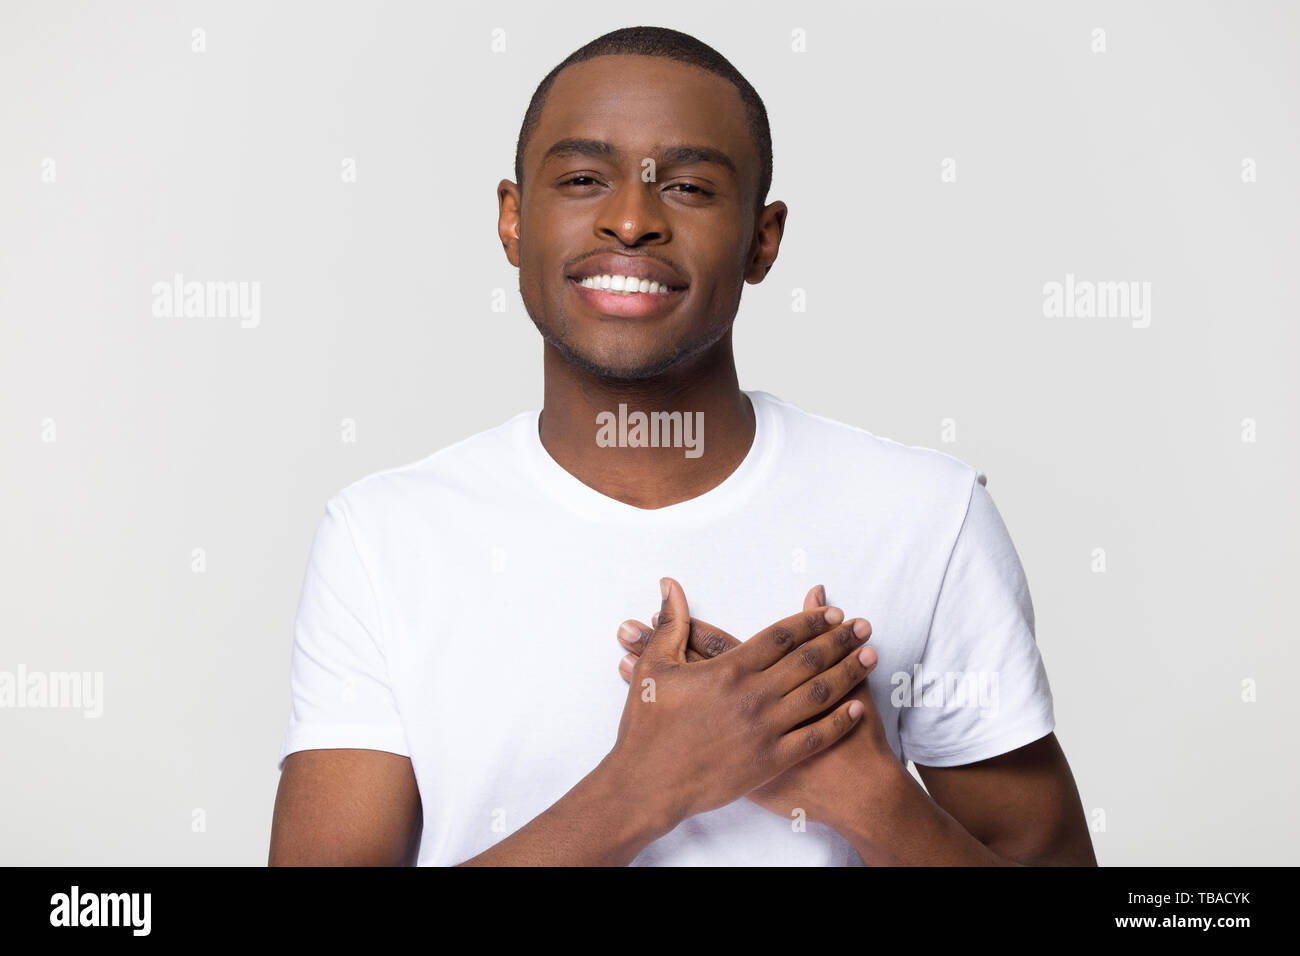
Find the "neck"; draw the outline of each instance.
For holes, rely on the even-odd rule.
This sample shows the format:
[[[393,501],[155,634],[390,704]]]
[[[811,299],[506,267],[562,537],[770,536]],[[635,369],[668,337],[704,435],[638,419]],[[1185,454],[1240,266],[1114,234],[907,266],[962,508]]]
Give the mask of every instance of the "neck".
[[[755,433],[754,411],[738,384],[729,333],[713,349],[685,367],[651,380],[618,381],[597,377],[575,367],[548,343],[544,344],[544,402],[539,429],[541,443],[551,457],[574,477],[606,496],[643,510],[662,508],[704,494],[725,480],[747,456]],[[652,413],[677,413],[682,425],[693,428],[694,451],[680,446],[633,447],[634,428],[628,427],[624,443],[621,422],[642,411],[653,424]],[[606,448],[597,440],[603,435],[616,441]],[[602,422],[613,423],[602,431]],[[644,435],[652,433],[648,423]]]

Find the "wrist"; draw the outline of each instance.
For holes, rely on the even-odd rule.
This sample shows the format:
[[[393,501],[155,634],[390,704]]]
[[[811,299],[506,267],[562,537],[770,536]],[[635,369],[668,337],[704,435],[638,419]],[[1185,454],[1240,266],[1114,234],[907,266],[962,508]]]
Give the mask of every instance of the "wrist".
[[[988,848],[938,805],[901,763],[895,772],[881,775],[879,784],[867,799],[859,799],[853,806],[853,818],[835,830],[852,844],[866,865],[1015,865]]]
[[[625,755],[616,747],[598,764],[589,777],[593,791],[598,797],[623,810],[630,834],[645,845],[667,834],[690,815],[680,799],[681,795],[663,786],[661,781],[646,773],[642,761]]]
[[[861,854],[865,848],[884,843],[883,839],[900,820],[906,816],[910,802],[916,798],[919,787],[905,767],[891,752],[888,756],[861,768],[851,779],[846,779],[826,803],[819,822],[825,822],[856,846]]]

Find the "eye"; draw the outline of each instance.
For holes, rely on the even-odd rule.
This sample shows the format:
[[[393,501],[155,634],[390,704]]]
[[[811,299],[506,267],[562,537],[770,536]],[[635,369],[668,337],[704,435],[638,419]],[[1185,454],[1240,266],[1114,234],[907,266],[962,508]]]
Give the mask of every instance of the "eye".
[[[573,186],[578,189],[600,184],[595,178],[584,174],[580,174],[571,177],[561,182],[559,186]],[[710,196],[714,194],[692,183],[677,183],[667,187],[668,191],[679,189],[683,194],[690,195]]]

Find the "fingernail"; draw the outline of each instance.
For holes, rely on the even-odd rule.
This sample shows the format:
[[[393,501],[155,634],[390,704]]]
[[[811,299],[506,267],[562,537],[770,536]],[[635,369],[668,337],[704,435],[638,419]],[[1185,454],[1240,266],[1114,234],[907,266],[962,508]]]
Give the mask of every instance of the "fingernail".
[[[850,718],[855,720],[861,716],[865,708],[861,701],[855,700],[849,704],[848,711]]]
[[[666,577],[660,579],[661,598],[665,600],[668,598],[670,585],[668,580]]]
[[[634,669],[636,657],[634,654],[628,653],[620,662],[620,669],[630,670]]]
[[[840,624],[844,619],[844,615],[842,610],[835,607],[831,607],[825,613],[825,621],[832,626]]]
[[[824,585],[818,585],[817,590],[817,600],[819,605],[826,605],[826,594]]]
[[[639,635],[638,629],[630,622],[625,622],[618,628],[618,635],[620,639],[628,643],[634,643],[637,639]]]
[[[855,636],[861,640],[865,640],[871,633],[871,627],[868,621],[862,619],[854,623],[853,630]]]
[[[866,667],[870,667],[876,663],[878,656],[872,647],[866,645],[859,653],[859,660],[862,665]]]

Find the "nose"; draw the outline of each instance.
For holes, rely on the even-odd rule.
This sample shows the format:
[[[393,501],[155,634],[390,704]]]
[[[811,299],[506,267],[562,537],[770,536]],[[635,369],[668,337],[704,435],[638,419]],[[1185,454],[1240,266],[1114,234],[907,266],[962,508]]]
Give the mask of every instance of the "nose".
[[[632,186],[615,190],[614,194],[603,204],[599,211],[596,222],[596,233],[603,240],[616,239],[626,246],[665,241],[669,236],[669,228],[663,213],[663,208],[651,191],[640,188],[644,185],[638,177]]]

